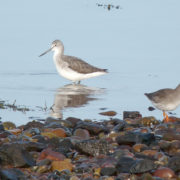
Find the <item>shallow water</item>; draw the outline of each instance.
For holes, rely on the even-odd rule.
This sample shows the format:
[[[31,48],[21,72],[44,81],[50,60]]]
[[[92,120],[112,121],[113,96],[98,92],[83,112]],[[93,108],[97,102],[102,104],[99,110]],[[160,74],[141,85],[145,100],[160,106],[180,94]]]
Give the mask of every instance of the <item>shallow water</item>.
[[[2,121],[12,121],[19,125],[27,122],[33,119],[40,119],[52,115],[52,106],[57,110],[54,116],[62,116],[65,118],[69,116],[75,116],[83,119],[88,118],[98,120],[107,118],[99,115],[98,113],[104,111],[100,109],[113,110],[118,112],[117,117],[122,118],[123,111],[128,110],[136,110],[141,112],[143,116],[153,115],[162,120],[162,113],[158,110],[150,112],[147,108],[152,105],[143,94],[146,92],[151,92],[166,87],[175,88],[180,82],[179,78],[180,44],[180,10],[179,12],[180,1],[162,0],[157,1],[155,0],[150,1],[138,0],[134,1],[126,0],[118,1],[112,0],[111,4],[122,7],[118,9],[114,8],[109,10],[105,7],[98,6],[97,3],[107,5],[109,1],[68,0],[40,1],[32,0],[26,3],[22,0],[12,1],[7,0],[1,3],[0,12],[1,27],[0,40],[1,51],[0,56],[0,99],[12,103],[16,100],[16,105],[24,105],[34,110],[25,113],[9,110],[0,110],[0,116]],[[109,73],[103,76],[82,81],[83,87],[66,87],[70,82],[57,74],[52,59],[52,52],[40,58],[38,56],[48,48],[54,39],[61,39],[65,46],[65,54],[71,55],[79,57],[93,65],[103,68],[107,68]],[[180,117],[180,107],[174,111]],[[53,102],[58,102],[56,108]]]

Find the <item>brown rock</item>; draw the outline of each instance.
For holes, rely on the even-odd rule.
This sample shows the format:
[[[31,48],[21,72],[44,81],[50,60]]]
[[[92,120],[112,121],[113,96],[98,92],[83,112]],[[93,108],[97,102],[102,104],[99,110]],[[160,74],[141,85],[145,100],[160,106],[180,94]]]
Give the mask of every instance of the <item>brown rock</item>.
[[[45,149],[41,152],[41,153],[38,159],[39,160],[47,159],[57,161],[63,161],[66,157],[62,154],[58,152],[53,151],[49,148]]]
[[[68,121],[72,124],[72,127],[75,127],[76,126],[78,122],[83,121],[81,119],[73,117],[69,117],[65,120]]]
[[[57,129],[54,129],[50,132],[54,133],[57,137],[66,137],[66,133],[64,129],[62,128],[55,128]]]
[[[51,132],[42,132],[41,135],[50,139],[53,138],[57,137],[57,135]]]
[[[173,178],[175,175],[174,171],[169,168],[165,167],[160,167],[162,168],[157,169],[154,173],[153,175],[161,178]]]
[[[59,171],[66,170],[72,171],[73,167],[73,166],[70,159],[66,159],[63,161],[53,161],[52,164],[52,168],[53,172],[55,170],[57,170]]]
[[[146,150],[142,151],[142,155],[143,153],[144,155],[154,157],[152,156],[156,155],[157,151],[155,150]]]
[[[133,150],[136,152],[141,152],[143,150],[141,149],[147,148],[147,145],[143,144],[136,144],[133,146]]]
[[[47,137],[51,139],[51,138],[58,137],[66,137],[66,133],[64,129],[62,128],[50,129],[52,128],[48,128],[43,130],[45,131],[41,133],[41,135]]]
[[[162,139],[168,141],[176,140],[180,140],[180,134],[179,134],[175,132],[168,132],[163,135]]]
[[[143,133],[150,133],[152,131],[148,128],[140,128],[140,132]]]
[[[115,116],[117,113],[114,111],[107,111],[105,112],[98,113],[101,115],[108,116]]]
[[[76,129],[74,133],[74,135],[79,137],[83,140],[91,138],[90,137],[90,135],[88,130],[79,128],[80,129]]]

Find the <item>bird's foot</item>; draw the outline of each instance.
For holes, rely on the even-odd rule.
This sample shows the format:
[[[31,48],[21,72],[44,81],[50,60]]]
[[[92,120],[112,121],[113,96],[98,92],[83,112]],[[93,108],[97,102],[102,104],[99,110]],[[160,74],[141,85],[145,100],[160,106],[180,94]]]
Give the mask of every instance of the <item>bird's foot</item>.
[[[170,120],[168,116],[164,111],[163,113],[164,119],[162,120],[166,123],[170,122]]]
[[[81,81],[73,81],[72,84],[75,85],[79,85]]]

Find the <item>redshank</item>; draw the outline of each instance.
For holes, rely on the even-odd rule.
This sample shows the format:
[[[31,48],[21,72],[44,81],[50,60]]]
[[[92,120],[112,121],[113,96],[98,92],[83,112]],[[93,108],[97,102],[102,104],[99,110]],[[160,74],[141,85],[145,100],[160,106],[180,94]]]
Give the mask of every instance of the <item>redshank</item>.
[[[171,111],[176,109],[180,104],[180,83],[175,89],[165,88],[166,89],[161,89],[155,92],[149,93],[145,93],[145,94],[155,107],[163,111],[164,121],[165,122],[169,122],[169,118],[165,111]]]

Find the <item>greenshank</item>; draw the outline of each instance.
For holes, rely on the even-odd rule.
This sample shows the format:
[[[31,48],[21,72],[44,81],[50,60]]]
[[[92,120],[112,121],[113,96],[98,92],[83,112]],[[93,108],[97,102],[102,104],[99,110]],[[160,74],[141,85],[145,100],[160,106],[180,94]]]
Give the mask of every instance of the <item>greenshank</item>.
[[[165,111],[171,111],[176,109],[180,104],[180,84],[174,89],[167,88],[165,89],[161,89],[155,92],[151,93],[145,93],[145,94],[147,97],[152,103],[155,107],[163,111],[164,121],[165,122],[169,122],[169,118]]]
[[[67,79],[72,81],[73,83],[77,83],[79,84],[81,80],[90,78],[106,74],[107,73],[107,69],[101,69],[91,65],[82,60],[78,58],[77,57],[64,55],[64,47],[63,43],[59,40],[56,40],[52,42],[51,48],[46,51],[39,56],[39,57],[44,55],[50,51],[54,51],[53,59],[57,70],[60,75]]]

